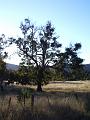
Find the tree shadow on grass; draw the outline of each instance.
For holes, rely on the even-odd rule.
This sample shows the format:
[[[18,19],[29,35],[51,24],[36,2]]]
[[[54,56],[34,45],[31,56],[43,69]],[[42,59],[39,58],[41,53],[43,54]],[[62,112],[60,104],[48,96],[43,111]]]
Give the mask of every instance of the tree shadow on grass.
[[[53,105],[51,110],[53,113],[52,118],[56,120],[90,120],[90,116],[89,115],[79,111],[75,110],[71,108],[69,107],[71,106],[62,106],[64,105],[59,106],[55,105],[54,107]]]
[[[15,96],[20,94],[22,90],[22,89],[26,89],[30,91],[30,92],[34,92],[35,90],[31,88],[21,86],[21,87],[13,85],[9,86],[5,86],[3,91],[0,91],[0,96],[5,95],[3,96],[7,95],[8,96],[15,95]]]
[[[15,114],[13,120],[19,120],[17,119],[26,120],[90,120],[90,116],[87,114],[82,113],[76,110],[71,109],[69,106],[62,106],[58,107],[57,105],[53,106],[52,105],[52,110],[51,108],[49,112],[45,111],[47,112],[39,111],[32,112],[30,109],[26,108],[18,111],[18,113],[16,110],[16,115],[14,111],[13,114]]]
[[[68,105],[68,101],[70,106],[72,105],[76,108],[74,109],[77,109],[76,107],[80,107],[81,108],[77,108],[80,110],[80,109],[84,109],[80,111],[85,111],[83,112],[89,115],[90,115],[90,92],[42,92],[44,93],[40,93],[38,96],[36,93],[36,96],[44,97],[45,98],[46,96],[49,101],[54,101],[55,99],[56,103],[56,106],[59,102],[60,99],[60,103],[64,98],[64,102],[66,102],[65,105],[67,103]],[[58,107],[59,106],[55,107],[58,108]],[[78,111],[77,111],[77,112],[81,113]],[[71,103],[72,102],[74,103]]]

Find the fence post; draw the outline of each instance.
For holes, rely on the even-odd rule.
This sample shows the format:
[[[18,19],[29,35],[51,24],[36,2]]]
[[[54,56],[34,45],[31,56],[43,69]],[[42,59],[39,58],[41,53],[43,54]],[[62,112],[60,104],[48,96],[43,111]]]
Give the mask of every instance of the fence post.
[[[31,109],[33,112],[34,108],[34,94],[32,94],[31,97]]]
[[[24,107],[25,105],[25,94],[24,96]]]

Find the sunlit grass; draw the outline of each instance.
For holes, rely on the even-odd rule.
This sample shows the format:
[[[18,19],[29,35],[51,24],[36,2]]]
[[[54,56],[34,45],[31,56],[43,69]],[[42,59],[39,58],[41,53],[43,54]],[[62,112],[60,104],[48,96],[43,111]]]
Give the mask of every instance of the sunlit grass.
[[[43,89],[47,91],[61,91],[68,92],[73,91],[86,92],[90,92],[90,81],[69,81],[61,82],[63,81],[59,82],[58,81],[56,82],[52,82],[54,83],[50,82],[52,83],[45,85],[47,86],[43,86]]]

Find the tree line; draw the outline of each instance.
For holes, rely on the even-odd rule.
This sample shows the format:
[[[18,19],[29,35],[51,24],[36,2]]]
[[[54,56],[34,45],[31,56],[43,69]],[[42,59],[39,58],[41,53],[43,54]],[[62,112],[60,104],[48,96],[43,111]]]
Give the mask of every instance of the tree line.
[[[30,21],[29,19],[25,19],[20,25],[20,28],[22,32],[22,37],[19,37],[16,39],[12,37],[12,38],[5,39],[4,33],[0,38],[0,78],[2,78],[2,74],[4,74],[4,76],[10,80],[15,80],[23,84],[28,84],[32,83],[37,85],[37,91],[42,91],[42,86],[43,84],[47,84],[50,80],[82,80],[89,77],[90,75],[89,73],[85,72],[83,63],[83,59],[78,56],[78,52],[81,48],[81,43],[75,43],[74,45],[70,44],[70,46],[65,48],[65,51],[61,53],[62,45],[58,40],[58,36],[55,33],[55,29],[53,25],[48,21],[45,26],[37,26]],[[18,55],[22,58],[22,61],[19,66],[19,70],[14,72],[6,70],[5,65],[4,58],[8,57],[8,55],[7,50],[5,53],[4,50],[5,48],[11,46],[9,45],[16,44],[17,48],[19,51]]]

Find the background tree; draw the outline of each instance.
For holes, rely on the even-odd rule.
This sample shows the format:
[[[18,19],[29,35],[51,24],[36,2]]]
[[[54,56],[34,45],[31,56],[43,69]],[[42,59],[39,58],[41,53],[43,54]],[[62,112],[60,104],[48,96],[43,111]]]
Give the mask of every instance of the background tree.
[[[61,77],[62,78],[65,80],[65,79],[68,80],[68,79],[71,80],[80,80],[83,76],[84,68],[83,70],[83,66],[82,62],[83,64],[83,59],[79,57],[78,56],[78,50],[81,49],[81,44],[80,43],[76,43],[74,46],[70,45],[70,47],[65,49],[65,52],[63,53],[58,54],[58,62],[56,62],[56,66],[55,66],[57,71]]]
[[[7,44],[5,37],[5,35],[3,33],[0,38],[0,78],[1,78],[6,68],[6,63],[2,60],[5,60],[3,59],[7,57],[7,53],[5,52],[4,51],[5,47],[6,49],[6,42]]]
[[[25,63],[25,66],[23,61],[21,64],[20,62],[19,69],[17,72],[18,78],[18,82],[22,84],[22,85],[25,84],[31,84],[32,83],[33,85],[34,79],[36,79],[35,73],[36,71],[34,66],[27,66]]]
[[[56,54],[61,52],[60,51],[61,43],[60,45],[57,41],[57,37],[55,35],[55,28],[50,24],[52,23],[48,22],[47,23],[45,26],[37,27],[33,24],[31,22],[29,19],[25,19],[24,23],[21,23],[20,27],[22,31],[23,35],[23,38],[21,38],[21,37],[16,40],[15,41],[15,42],[17,45],[19,49],[20,50],[19,55],[23,55],[23,56],[28,62],[26,64],[28,63],[29,66],[32,65],[35,67],[37,72],[36,73],[36,79],[37,87],[37,91],[42,91],[42,89],[41,85],[42,85],[45,80],[46,82],[45,74],[47,71],[47,69],[48,67],[53,65],[54,64],[54,60],[58,59],[57,58]]]
[[[6,70],[6,64],[1,58],[0,60],[0,79],[3,79],[4,77],[4,73]]]
[[[3,50],[6,48],[7,40],[5,39],[5,35],[3,33],[0,38],[0,84],[2,91],[3,89],[3,85],[2,87],[3,80],[5,76],[6,67],[6,63],[3,61],[5,57],[6,59],[7,55],[7,53]]]

